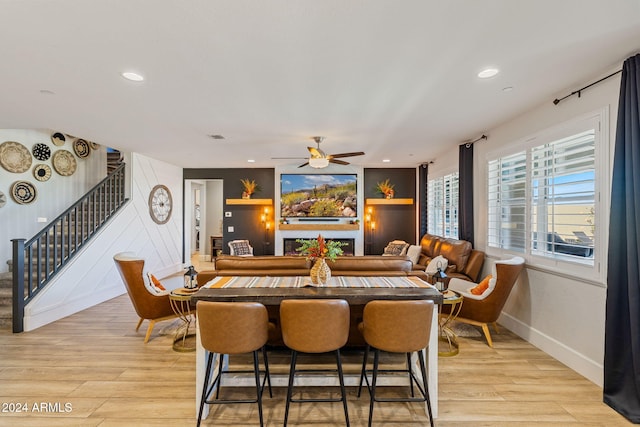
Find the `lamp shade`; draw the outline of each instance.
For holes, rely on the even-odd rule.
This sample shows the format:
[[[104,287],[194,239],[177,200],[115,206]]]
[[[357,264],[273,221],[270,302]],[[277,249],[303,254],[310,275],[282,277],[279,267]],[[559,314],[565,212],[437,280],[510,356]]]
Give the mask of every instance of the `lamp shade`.
[[[311,157],[308,162],[310,167],[317,168],[324,168],[328,166],[329,165],[329,161],[327,158],[323,157]]]

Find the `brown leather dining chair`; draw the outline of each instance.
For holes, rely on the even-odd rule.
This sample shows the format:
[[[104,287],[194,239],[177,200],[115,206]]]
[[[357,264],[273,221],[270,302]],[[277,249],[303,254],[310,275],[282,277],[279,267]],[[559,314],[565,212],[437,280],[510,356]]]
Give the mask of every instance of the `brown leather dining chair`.
[[[313,402],[342,402],[347,426],[350,426],[340,353],[340,348],[346,344],[348,338],[350,321],[350,309],[347,301],[339,299],[290,299],[281,301],[280,310],[280,317],[283,340],[286,346],[292,350],[284,422],[285,427],[287,425],[290,403]],[[312,369],[296,369],[298,353],[312,353],[316,354],[334,352],[336,359],[336,363],[341,395],[339,399],[320,398],[298,399],[293,399],[294,378],[297,372],[326,372],[326,370]]]
[[[128,294],[136,312],[140,318],[135,330],[138,331],[142,323],[145,319],[150,320],[145,337],[144,343],[148,342],[155,324],[160,321],[171,319],[177,317],[171,306],[168,294],[164,295],[158,295],[154,294],[146,288],[143,276],[144,260],[132,253],[126,252],[116,254],[113,258],[122,279],[124,283]]]
[[[207,364],[197,422],[198,427],[200,425],[205,404],[258,403],[260,426],[263,426],[262,396],[264,384],[268,383],[270,396],[271,390],[268,362],[265,346],[268,338],[269,328],[268,314],[265,306],[256,302],[218,302],[198,301],[196,308],[199,325],[201,342],[204,349],[208,351]],[[222,375],[226,373],[245,373],[252,372],[255,378],[256,394],[256,399],[220,399],[220,391],[222,384]],[[240,354],[253,353],[253,371],[225,369],[225,356]],[[219,354],[218,365],[218,373],[213,381],[209,384],[212,372],[213,359],[215,354]],[[263,372],[259,367],[258,350],[262,350],[265,368]],[[217,384],[217,388],[215,398],[209,398]],[[265,378],[261,385],[260,372],[265,373]]]
[[[426,402],[431,427],[434,426],[428,387],[426,366],[422,350],[428,347],[431,334],[431,328],[434,306],[433,301],[424,300],[391,301],[375,300],[366,304],[363,313],[363,321],[358,325],[367,345],[363,360],[358,397],[360,396],[363,380],[366,381],[370,396],[370,402],[368,426],[372,425],[374,402]],[[411,397],[380,398],[377,394],[377,381],[379,372],[408,372]],[[379,357],[380,351],[406,354],[407,362],[407,369],[379,370]],[[416,352],[421,372],[422,386],[415,376],[411,361],[412,352]],[[374,351],[373,369],[368,371],[366,368],[370,349]],[[423,397],[415,397],[413,384],[415,384]],[[370,384],[367,373],[372,373],[372,379]]]

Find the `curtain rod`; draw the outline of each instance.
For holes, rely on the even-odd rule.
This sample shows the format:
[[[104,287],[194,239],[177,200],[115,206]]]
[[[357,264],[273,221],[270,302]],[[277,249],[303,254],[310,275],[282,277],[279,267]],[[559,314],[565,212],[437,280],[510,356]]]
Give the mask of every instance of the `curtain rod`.
[[[485,140],[489,139],[488,138],[488,136],[484,134],[479,137],[473,140],[465,142],[464,144],[466,148],[469,148],[474,143],[484,139]]]
[[[618,70],[609,75],[598,80],[590,84],[567,95],[562,98],[558,99],[558,98],[554,99],[553,104],[556,105],[567,98],[572,96],[576,94],[580,97],[582,91],[607,79],[621,72],[622,72],[622,70]]]

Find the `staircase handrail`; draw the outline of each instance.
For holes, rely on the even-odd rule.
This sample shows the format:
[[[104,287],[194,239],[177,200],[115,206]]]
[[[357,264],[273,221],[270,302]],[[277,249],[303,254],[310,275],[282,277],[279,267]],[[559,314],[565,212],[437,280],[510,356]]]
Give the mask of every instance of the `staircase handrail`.
[[[23,332],[24,308],[79,251],[96,233],[128,200],[125,196],[125,164],[122,163],[78,200],[30,239],[13,239],[13,333]],[[83,211],[84,206],[88,211]],[[90,218],[85,219],[85,214]],[[28,265],[24,266],[27,259]],[[56,235],[60,232],[60,238]],[[50,249],[53,245],[52,254]]]

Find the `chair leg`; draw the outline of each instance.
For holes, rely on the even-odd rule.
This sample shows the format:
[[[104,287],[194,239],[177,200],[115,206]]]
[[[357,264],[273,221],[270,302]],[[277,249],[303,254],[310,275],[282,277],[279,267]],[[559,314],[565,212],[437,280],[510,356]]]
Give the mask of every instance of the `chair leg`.
[[[411,398],[415,397],[414,391],[413,380],[412,368],[411,361],[411,353],[406,353],[407,363],[407,367],[409,378],[410,384]]]
[[[336,360],[339,380],[341,392],[341,398],[345,415],[346,425],[348,427],[350,426],[349,418],[348,414],[347,399],[346,392],[344,382],[342,367],[341,360],[340,351],[338,348],[335,352],[336,356]]]
[[[210,379],[211,373],[211,367],[213,359],[213,353],[209,353],[207,360],[204,382],[199,411],[197,422],[197,427],[199,427],[201,422],[203,411],[204,405],[205,405],[208,392],[208,383]]]
[[[490,346],[488,347],[493,347],[493,345],[489,329],[487,324],[485,323],[481,326],[488,344]]]
[[[254,349],[253,353],[254,365],[254,369],[256,385],[257,400],[258,406],[260,425],[262,427],[263,425],[263,419],[262,396],[262,387],[260,381],[260,376],[258,356],[258,351]]]
[[[366,373],[366,365],[368,357],[369,351],[369,345],[367,345],[365,349],[361,373],[358,390],[357,395],[358,399],[361,395],[362,386],[364,379],[365,381]],[[367,381],[367,386],[368,384],[368,379]]]
[[[144,320],[143,318],[140,318],[135,329],[135,332],[138,332],[139,329]]]
[[[374,357],[373,366],[372,381],[370,389],[369,388],[370,394],[370,406],[369,411],[368,426],[371,427],[372,425],[372,420],[375,397],[377,379],[379,358],[379,350],[374,348]]]
[[[144,343],[147,343],[149,340],[153,329],[155,325],[155,321],[150,319],[149,324],[144,341]]]
[[[286,427],[288,419],[289,408],[292,396],[293,385],[294,381],[295,370],[297,355],[297,351],[293,350],[292,351],[289,376],[289,377],[286,402],[284,420],[284,427]]]
[[[218,367],[219,365],[219,370],[218,375],[216,379],[218,382],[218,387],[217,387],[215,399],[219,401],[219,395],[221,387],[222,380],[222,376],[224,372],[224,362],[225,356],[224,354],[220,354]]]
[[[426,368],[423,351],[418,351],[418,358],[422,375],[422,378],[424,390],[424,396],[426,401],[429,419],[431,427],[434,427],[434,423],[432,413],[431,403],[430,398],[427,379]]]
[[[496,334],[500,334],[497,322],[493,322],[492,325]]]
[[[272,392],[270,375],[268,361],[267,355],[266,346],[263,346],[262,349],[263,357],[265,368],[265,373],[266,377],[265,380],[268,385],[269,395],[270,398],[272,398]]]

